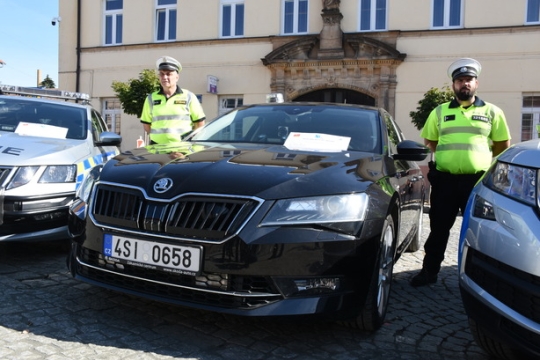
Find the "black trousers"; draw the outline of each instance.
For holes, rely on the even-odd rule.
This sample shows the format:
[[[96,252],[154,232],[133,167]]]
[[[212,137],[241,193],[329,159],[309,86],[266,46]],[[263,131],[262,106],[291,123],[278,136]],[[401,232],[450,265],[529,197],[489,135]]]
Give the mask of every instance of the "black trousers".
[[[470,194],[473,188],[484,172],[474,174],[456,175],[439,171],[435,169],[434,165],[430,163],[430,169],[428,174],[428,178],[431,183],[430,208],[429,216],[430,220],[430,233],[424,246],[425,254],[423,262],[423,269],[429,273],[435,275],[440,271],[441,264],[443,261],[451,229],[454,224],[459,211],[463,214]]]

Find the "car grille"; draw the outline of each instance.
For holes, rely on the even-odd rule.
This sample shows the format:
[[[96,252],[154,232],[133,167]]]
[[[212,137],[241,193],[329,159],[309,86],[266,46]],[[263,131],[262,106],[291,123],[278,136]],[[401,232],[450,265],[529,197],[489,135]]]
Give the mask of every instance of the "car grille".
[[[483,289],[498,300],[522,315],[540,324],[540,277],[535,276],[514,268],[494,259],[469,247],[467,254],[465,273],[476,283]]]
[[[10,172],[13,169],[10,167],[0,167],[0,187],[6,186],[5,185],[4,183]]]
[[[169,201],[146,200],[141,191],[106,185],[100,185],[96,190],[92,212],[95,221],[100,225],[129,230],[141,230],[147,233],[215,242],[226,240],[237,233],[259,206],[259,202],[250,198],[234,198],[213,196],[193,195],[181,196]]]
[[[265,277],[251,277],[222,274],[202,273],[196,277],[169,273],[125,264],[119,264],[107,260],[98,252],[85,248],[80,248],[79,256],[80,262],[77,266],[77,273],[89,279],[112,286],[166,299],[173,301],[187,301],[207,305],[231,308],[253,308],[283,299],[279,293]]]

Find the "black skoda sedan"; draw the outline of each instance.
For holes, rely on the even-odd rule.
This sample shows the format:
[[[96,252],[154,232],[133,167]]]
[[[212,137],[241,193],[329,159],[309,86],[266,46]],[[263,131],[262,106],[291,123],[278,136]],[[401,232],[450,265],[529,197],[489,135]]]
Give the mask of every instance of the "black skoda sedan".
[[[75,278],[114,290],[189,307],[246,316],[320,315],[364,330],[373,331],[380,327],[386,314],[392,281],[393,266],[403,252],[418,250],[421,233],[425,186],[421,170],[415,162],[425,159],[428,151],[426,147],[404,138],[397,124],[387,112],[379,108],[329,103],[267,103],[236,108],[191,134],[181,143],[147,146],[123,152],[105,164],[94,168],[85,179],[71,208],[69,228],[73,239],[67,265]]]

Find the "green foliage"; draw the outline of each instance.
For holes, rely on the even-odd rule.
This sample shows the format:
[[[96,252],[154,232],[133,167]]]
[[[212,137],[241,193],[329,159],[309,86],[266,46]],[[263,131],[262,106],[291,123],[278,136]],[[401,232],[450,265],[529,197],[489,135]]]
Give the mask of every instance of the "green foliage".
[[[123,109],[126,114],[135,115],[140,118],[145,100],[150,93],[159,89],[159,80],[155,70],[146,69],[141,71],[137,79],[131,79],[126,82],[113,81],[112,87],[121,103]]]
[[[54,82],[50,77],[48,74],[43,81],[39,84],[42,87],[52,89],[56,87],[55,83]]]
[[[419,106],[415,109],[418,111],[411,111],[409,114],[412,119],[412,122],[418,130],[421,130],[424,126],[431,111],[441,104],[452,100],[454,96],[454,92],[448,86],[444,86],[442,89],[432,88],[425,93],[423,99],[418,102]]]

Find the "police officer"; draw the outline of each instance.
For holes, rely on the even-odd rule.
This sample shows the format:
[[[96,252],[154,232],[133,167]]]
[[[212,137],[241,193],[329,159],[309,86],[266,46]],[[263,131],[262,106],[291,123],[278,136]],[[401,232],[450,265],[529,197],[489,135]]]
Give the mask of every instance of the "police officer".
[[[410,284],[415,287],[436,283],[444,256],[450,231],[460,210],[463,215],[468,198],[473,187],[490,165],[493,158],[510,146],[510,135],[505,116],[502,110],[496,106],[480,99],[476,94],[481,66],[479,62],[470,58],[463,58],[452,63],[448,69],[448,75],[452,80],[452,86],[455,96],[453,100],[440,105],[431,112],[421,133],[421,137],[425,139],[425,143],[435,155],[435,162],[430,162],[428,176],[431,183],[430,210],[429,214],[431,231],[424,246],[425,254],[422,270],[412,278]]]
[[[205,115],[201,105],[196,96],[188,90],[180,88],[177,84],[179,77],[179,73],[182,68],[180,63],[175,59],[169,56],[162,56],[156,62],[156,67],[159,73],[160,86],[160,90],[149,94],[144,104],[141,119],[145,131],[149,136],[151,144],[158,144],[176,142],[181,141],[182,136],[197,128],[203,126],[205,122]]]

